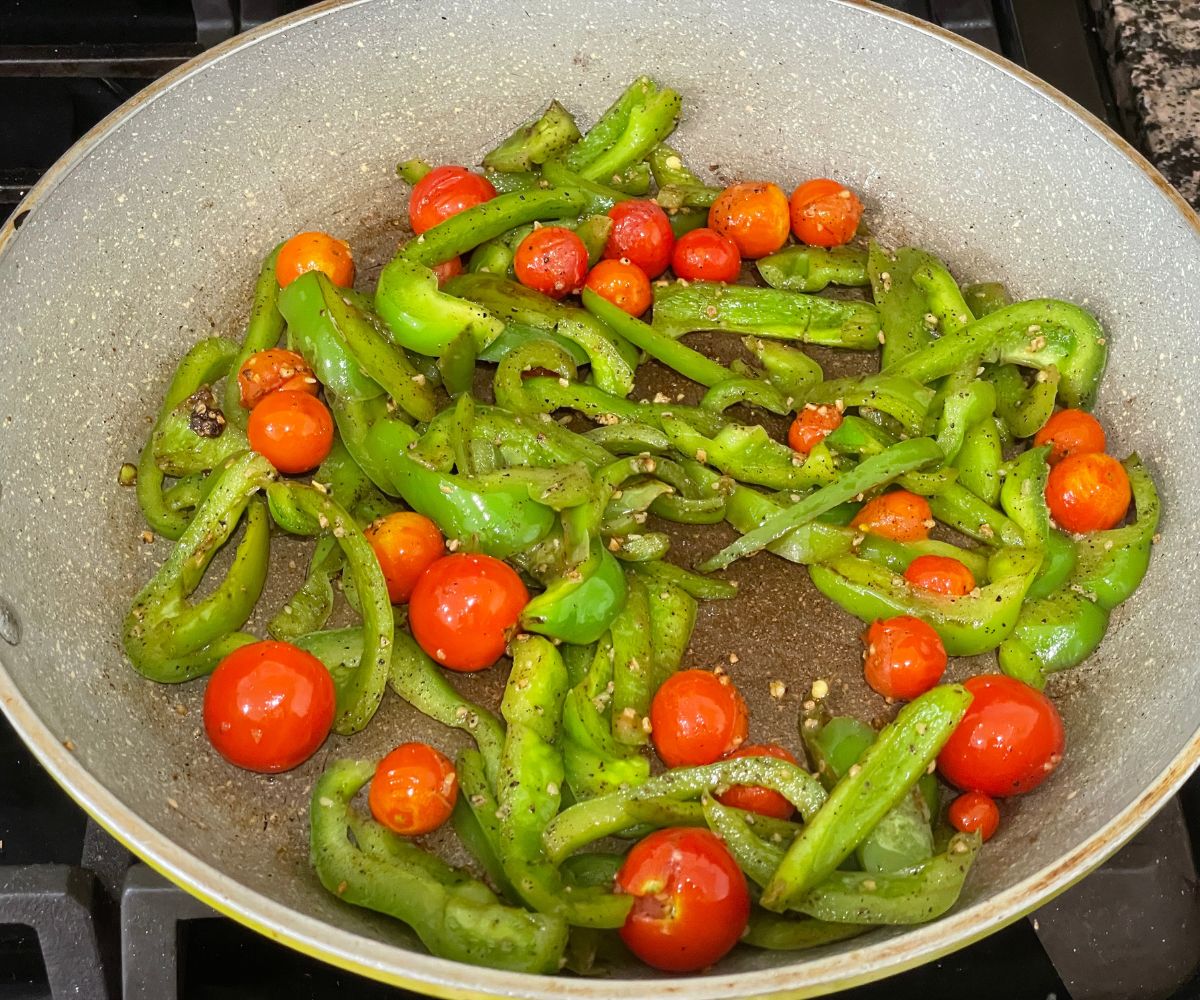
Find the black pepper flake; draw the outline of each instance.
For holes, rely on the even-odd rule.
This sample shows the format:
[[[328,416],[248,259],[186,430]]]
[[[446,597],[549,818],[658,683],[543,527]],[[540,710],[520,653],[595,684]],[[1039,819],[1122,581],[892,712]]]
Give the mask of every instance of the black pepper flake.
[[[226,425],[226,420],[209,386],[203,386],[186,401],[190,410],[189,419],[189,428],[200,437],[213,438],[221,437]]]

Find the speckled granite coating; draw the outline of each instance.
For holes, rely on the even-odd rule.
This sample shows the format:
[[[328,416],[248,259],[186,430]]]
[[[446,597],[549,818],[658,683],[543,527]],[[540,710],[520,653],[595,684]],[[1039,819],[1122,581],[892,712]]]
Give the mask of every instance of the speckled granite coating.
[[[1194,207],[1200,208],[1200,0],[1091,0],[1101,27],[1102,40],[1109,56],[1115,92],[1123,116],[1136,133],[1148,155],[1162,173]]]

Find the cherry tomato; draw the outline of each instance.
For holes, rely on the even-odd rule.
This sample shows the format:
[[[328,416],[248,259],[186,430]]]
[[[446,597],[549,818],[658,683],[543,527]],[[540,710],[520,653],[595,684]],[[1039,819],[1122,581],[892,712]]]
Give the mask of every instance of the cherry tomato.
[[[509,636],[529,598],[526,588],[515,571],[502,561],[486,555],[460,553],[442,557],[431,564],[419,578],[410,596],[409,607],[410,624],[414,637],[424,650],[440,664],[457,671],[473,672],[490,666],[504,653]]]
[[[650,715],[652,739],[659,756],[670,767],[711,764],[735,750],[744,743],[748,733],[748,709],[728,675],[693,669],[675,673],[660,686],[651,703]]]
[[[676,276],[689,281],[700,280],[719,282],[733,282],[737,280],[741,267],[741,256],[737,245],[732,240],[710,228],[698,228],[685,234],[676,242],[671,261],[671,267]]]
[[[675,244],[675,238],[668,216],[657,203],[641,200],[618,202],[608,213],[614,223],[603,253],[606,259],[626,259],[641,268],[648,278],[655,279],[670,265]]]
[[[655,968],[670,972],[692,972],[711,966],[732,949],[745,929],[751,907],[745,878],[723,843],[707,829],[679,827],[657,830],[632,847],[616,877],[616,890],[636,897],[632,908],[619,933],[622,940],[639,959]]]
[[[430,229],[451,216],[494,198],[497,192],[494,187],[487,179],[460,166],[444,165],[433,169],[414,185],[410,196],[409,213],[411,228],[418,235]]]
[[[743,182],[727,188],[717,197],[710,209],[708,219],[709,227],[733,241],[743,258],[755,259],[774,253],[782,246],[788,237],[790,222],[788,198],[777,185],[766,182]]]
[[[461,257],[455,256],[449,260],[433,266],[432,269],[437,277],[439,288],[452,278],[462,273],[463,269]]]
[[[962,596],[968,594],[975,589],[976,581],[970,569],[960,561],[951,557],[932,555],[921,555],[912,561],[905,571],[904,578],[913,585],[932,592],[949,596]]]
[[[342,287],[352,286],[355,275],[355,268],[349,244],[324,232],[312,231],[297,234],[286,241],[280,249],[276,261],[276,280],[281,288],[285,287],[302,274],[314,270],[322,271],[335,284]]]
[[[237,375],[241,404],[245,409],[252,409],[267,395],[278,390],[305,392],[315,396],[319,390],[319,384],[312,370],[298,353],[277,348],[252,353],[243,364]]]
[[[619,260],[606,259],[599,262],[587,276],[586,287],[634,317],[642,315],[652,304],[652,295],[649,279],[641,268],[623,258]]]
[[[733,807],[780,819],[788,819],[793,815],[794,807],[784,796],[774,790],[760,786],[746,785],[736,785],[715,796],[722,804]],[[742,746],[726,756],[730,758],[757,757],[769,756],[797,764],[797,759],[790,751],[776,744],[754,744]]]
[[[1045,491],[1046,502],[1054,519],[1065,530],[1079,534],[1112,528],[1124,519],[1131,501],[1131,489],[1125,469],[1117,460],[1104,453],[1078,453],[1065,457],[1050,470]]]
[[[1029,791],[1041,784],[1061,761],[1065,745],[1064,729],[1059,713],[1050,699],[1035,689],[1004,674],[974,676],[963,683],[974,699],[939,755],[938,765],[944,778],[951,784],[965,791],[979,791],[997,798]]]
[[[559,299],[579,291],[585,280],[588,268],[587,250],[581,239],[572,230],[555,226],[534,228],[518,245],[514,258],[514,271],[519,282],[552,298]]]
[[[862,637],[865,645],[864,674],[869,686],[884,697],[901,700],[912,700],[935,686],[941,678],[947,665],[947,655],[938,633],[926,622],[911,616],[897,616],[884,620],[878,620],[871,624]]]
[[[927,538],[933,523],[932,512],[925,498],[901,489],[897,489],[876,496],[862,507],[850,523],[852,527],[898,541],[915,541]]]
[[[428,833],[442,825],[451,815],[458,793],[457,776],[452,762],[438,750],[422,742],[408,742],[397,747],[381,760],[376,769],[368,792],[368,804],[375,819],[394,832],[406,836],[417,836]]]
[[[306,392],[281,389],[268,395],[251,411],[247,427],[248,440],[252,448],[271,461],[278,470],[287,474],[305,473],[319,466],[331,449],[334,431],[333,419],[327,407],[318,399]]]
[[[332,678],[320,659],[286,642],[267,640],[244,645],[225,657],[211,675],[204,695],[203,714],[205,730],[214,748],[229,762],[245,769],[266,773],[290,770],[312,756],[326,739],[334,720],[336,696]]]
[[[1106,448],[1106,436],[1103,428],[1097,419],[1089,413],[1075,409],[1063,409],[1052,415],[1034,437],[1034,446],[1050,444],[1051,448],[1048,458],[1049,464],[1054,465],[1069,455],[1088,453],[1103,453]]]
[[[806,455],[829,434],[842,424],[842,415],[835,405],[829,404],[816,405],[806,404],[800,411],[788,430],[788,443],[793,450]]]
[[[848,243],[854,236],[863,212],[863,205],[853,192],[836,181],[825,179],[812,179],[795,188],[790,200],[790,217],[792,231],[798,240],[811,246],[834,247]]]
[[[967,833],[979,831],[984,842],[988,841],[998,829],[1000,821],[999,809],[995,801],[989,796],[979,792],[966,792],[954,799],[949,806],[947,817],[951,825],[961,832]]]
[[[444,538],[432,520],[414,512],[402,511],[389,514],[374,521],[365,529],[364,534],[373,549],[383,571],[391,603],[400,604],[408,601],[419,578],[430,565],[445,554]]]

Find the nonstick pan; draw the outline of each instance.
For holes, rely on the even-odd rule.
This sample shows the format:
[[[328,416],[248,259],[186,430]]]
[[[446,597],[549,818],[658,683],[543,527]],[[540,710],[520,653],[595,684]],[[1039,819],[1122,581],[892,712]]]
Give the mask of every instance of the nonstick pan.
[[[45,176],[0,234],[0,701],[46,769],[109,830],[173,881],[267,935],[354,971],[438,995],[603,998],[805,996],[880,977],[963,946],[1038,906],[1114,852],[1181,784],[1200,754],[1200,591],[1195,580],[1200,491],[1196,332],[1200,329],[1200,238],[1196,217],[1136,153],[1084,111],[1011,65],[930,27],[867,5],[815,0],[724,0],[704,7],[650,0],[369,0],[314,9],[224,44],[155,84],[90,133]],[[1112,354],[1099,406],[1116,454],[1138,449],[1159,482],[1166,516],[1146,584],[1119,612],[1100,652],[1052,688],[1067,722],[1068,753],[1050,782],[1007,808],[1004,829],[984,850],[959,903],[944,919],[795,955],[738,950],[708,974],[667,980],[632,965],[611,979],[537,978],[468,967],[428,956],[401,925],[343,904],[320,888],[307,863],[307,797],[317,771],[333,754],[380,755],[403,737],[456,743],[394,697],[350,748],[336,738],[306,767],[272,778],[236,772],[211,752],[199,723],[202,683],[163,688],[139,678],[121,656],[119,626],[131,596],[165,554],[166,543],[145,544],[134,496],[116,485],[119,466],[137,455],[173,362],[202,334],[239,334],[260,256],[298,229],[324,228],[353,241],[367,283],[404,234],[405,189],[393,175],[398,159],[470,163],[513,125],[557,97],[588,122],[638,73],[649,73],[686,95],[680,149],[716,179],[836,176],[860,190],[876,238],[931,248],[965,281],[1005,280],[1017,296],[1050,295],[1083,303],[1106,325]],[[831,679],[835,707],[871,716],[886,709],[860,686],[858,625],[815,595],[801,569],[764,556],[734,568],[745,595],[704,613],[688,662],[697,667],[726,662],[751,703],[756,737],[794,742],[798,706],[815,678]],[[496,698],[502,669],[464,681],[478,698]],[[682,538],[677,558],[715,549],[716,538]],[[290,584],[285,571],[264,604],[277,603]],[[785,681],[783,698],[770,697],[769,681]]]

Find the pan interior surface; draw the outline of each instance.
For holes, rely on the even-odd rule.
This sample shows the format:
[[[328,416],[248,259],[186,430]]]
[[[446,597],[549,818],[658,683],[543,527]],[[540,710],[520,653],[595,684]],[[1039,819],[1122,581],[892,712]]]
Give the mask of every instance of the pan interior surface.
[[[404,235],[406,190],[393,173],[399,159],[466,164],[554,96],[589,123],[633,76],[646,72],[683,92],[686,106],[676,142],[687,159],[720,179],[836,177],[860,191],[875,238],[926,247],[944,258],[961,281],[1005,280],[1016,297],[1059,296],[1090,308],[1107,328],[1112,357],[1098,408],[1115,454],[1139,450],[1163,493],[1163,535],[1144,586],[1119,612],[1099,654],[1053,688],[1067,724],[1068,754],[1053,780],[1007,809],[1004,830],[982,853],[958,907],[946,919],[912,930],[883,931],[799,956],[739,949],[712,974],[669,983],[685,998],[816,993],[898,969],[970,941],[1077,877],[1130,834],[1195,762],[1200,696],[1195,629],[1200,617],[1193,536],[1200,523],[1200,485],[1189,447],[1200,435],[1200,416],[1192,404],[1200,323],[1200,242],[1193,218],[1128,154],[1046,92],[968,49],[872,9],[837,3],[723,3],[700,19],[667,2],[500,0],[482,7],[463,1],[376,0],[318,12],[229,47],[108,124],[52,174],[19,230],[0,233],[0,325],[7,362],[0,369],[0,599],[21,623],[18,643],[0,642],[0,691],[6,712],[61,781],[130,844],[186,886],[272,935],[369,974],[448,995],[643,997],[650,971],[630,966],[611,980],[533,979],[434,960],[396,923],[343,905],[319,887],[307,864],[307,797],[316,774],[333,755],[380,756],[403,737],[459,744],[392,696],[365,734],[333,742],[305,767],[271,778],[236,772],[212,753],[199,720],[203,684],[162,688],[136,677],[120,652],[120,624],[131,597],[165,555],[167,543],[144,544],[135,497],[115,484],[121,463],[135,459],[173,364],[193,341],[212,332],[239,337],[260,258],[282,237],[303,229],[325,229],[351,241],[363,262],[379,266]],[[702,619],[691,665],[709,666],[735,652],[734,675],[752,703],[754,738],[795,741],[796,711],[814,678],[843,678],[835,708],[872,709],[851,682],[858,670],[857,623],[823,605],[799,568],[757,561],[734,570],[748,594]],[[504,677],[498,671],[466,681],[473,696],[495,700]],[[771,679],[787,682],[784,698],[769,697]],[[302,563],[300,546],[277,553]]]

